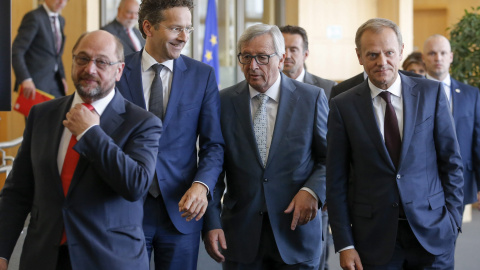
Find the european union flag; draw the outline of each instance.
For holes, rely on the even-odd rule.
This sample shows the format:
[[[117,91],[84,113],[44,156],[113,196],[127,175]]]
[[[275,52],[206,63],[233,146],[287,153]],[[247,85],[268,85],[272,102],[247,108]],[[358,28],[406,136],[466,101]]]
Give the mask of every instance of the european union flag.
[[[208,4],[206,17],[205,24],[205,30],[204,45],[202,61],[203,62],[211,66],[215,69],[215,73],[217,82],[218,85],[220,80],[219,73],[220,64],[219,66],[219,61],[218,38],[218,30],[216,10],[216,5],[215,0],[208,0]]]

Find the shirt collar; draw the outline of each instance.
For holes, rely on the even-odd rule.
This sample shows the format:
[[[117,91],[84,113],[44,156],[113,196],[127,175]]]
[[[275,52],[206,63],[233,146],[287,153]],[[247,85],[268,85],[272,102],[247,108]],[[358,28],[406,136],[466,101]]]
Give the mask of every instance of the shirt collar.
[[[263,94],[265,94],[277,102],[279,102],[280,89],[281,79],[282,75],[281,77],[280,73],[277,79],[273,85]],[[259,94],[261,93],[259,92],[249,85],[250,98],[253,98]]]
[[[388,89],[384,90],[377,87],[368,79],[368,84],[370,88],[371,92],[372,99],[374,98],[382,92],[384,91],[388,91],[389,92],[393,95],[397,97],[401,97],[401,77],[402,76],[398,75],[395,81]]]
[[[114,97],[115,93],[115,89],[112,89],[112,91],[104,97],[91,103],[91,104],[94,108],[97,114],[101,116],[108,105]],[[80,103],[84,103],[84,102],[79,95],[75,92],[74,98],[72,103],[72,107]]]
[[[58,13],[56,13],[50,10],[46,4],[44,3],[43,2],[43,7],[44,7],[49,17],[55,16],[56,18],[58,15]]]
[[[300,82],[304,82],[304,80],[306,72],[304,68],[303,68],[301,73],[299,75],[295,80],[299,81]]]
[[[447,74],[443,81],[441,81],[443,84],[449,87],[451,86],[451,79],[450,74]],[[432,80],[440,82],[438,79],[434,78],[428,74],[426,74],[426,78]]]
[[[143,48],[142,59],[142,64],[141,62],[142,68],[142,72],[144,72],[146,71],[153,66],[153,65],[159,63],[144,49]],[[159,64],[161,64],[172,72],[173,72],[173,60],[168,60],[166,61]]]

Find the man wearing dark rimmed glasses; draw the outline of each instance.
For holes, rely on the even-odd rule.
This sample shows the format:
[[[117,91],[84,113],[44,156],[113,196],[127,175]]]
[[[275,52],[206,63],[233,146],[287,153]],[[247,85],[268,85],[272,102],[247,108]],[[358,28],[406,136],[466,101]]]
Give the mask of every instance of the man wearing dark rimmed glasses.
[[[0,270],[7,270],[7,261],[23,228],[27,214],[31,215],[21,256],[19,269],[62,270],[111,270],[148,269],[149,265],[142,228],[143,214],[143,199],[152,181],[161,130],[161,122],[158,118],[124,99],[115,88],[115,82],[120,79],[124,67],[122,43],[108,32],[100,30],[82,35],[73,48],[72,79],[77,91],[72,95],[52,100],[33,107],[28,118],[22,143],[0,196]]]
[[[214,192],[212,201],[207,209],[204,240],[207,252],[214,260],[224,263],[224,269],[317,269],[322,245],[322,227],[319,210],[325,202],[325,175],[327,100],[323,91],[319,88],[293,80],[281,73],[285,57],[285,45],[283,36],[277,26],[260,24],[249,27],[238,40],[238,61],[246,79],[238,84],[221,91],[220,95],[222,110],[221,123],[225,144],[224,172],[227,181],[219,180]]]
[[[193,30],[190,11],[193,7],[192,1],[184,0],[143,0],[140,6],[139,15],[140,29],[146,40],[144,49],[127,57],[124,74],[117,86],[127,99],[157,115],[163,122],[163,130],[158,153],[155,178],[149,193],[145,199],[144,210],[144,229],[149,256],[153,255],[156,269],[196,269],[203,217],[223,165],[223,140],[220,128],[220,101],[214,70],[209,66],[180,54]],[[199,150],[197,150],[197,138],[199,143]]]

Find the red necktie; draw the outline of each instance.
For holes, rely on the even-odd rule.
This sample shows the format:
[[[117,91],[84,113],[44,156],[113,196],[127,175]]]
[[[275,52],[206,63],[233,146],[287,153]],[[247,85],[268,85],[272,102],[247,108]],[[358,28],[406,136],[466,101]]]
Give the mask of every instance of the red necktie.
[[[132,36],[132,33],[129,28],[126,28],[127,35],[128,35],[136,51],[138,51],[141,49],[139,48],[138,47]]]
[[[80,156],[73,148],[77,141],[76,136],[72,135],[68,147],[65,157],[62,169],[61,174],[62,185],[65,197],[67,196],[68,190],[70,185]],[[82,105],[86,106],[90,111],[94,111],[94,107],[90,104],[82,103]],[[65,229],[62,236],[61,245],[67,242],[66,241]]]

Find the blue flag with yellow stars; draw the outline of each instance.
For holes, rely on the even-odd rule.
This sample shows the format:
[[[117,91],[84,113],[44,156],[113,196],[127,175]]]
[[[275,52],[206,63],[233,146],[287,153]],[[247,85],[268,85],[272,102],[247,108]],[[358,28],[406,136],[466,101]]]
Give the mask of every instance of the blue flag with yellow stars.
[[[206,63],[214,68],[217,82],[218,85],[220,80],[219,73],[220,64],[219,66],[218,34],[218,30],[216,10],[216,5],[215,0],[208,0],[207,15],[206,13],[205,28],[204,47],[203,51],[202,62]]]

